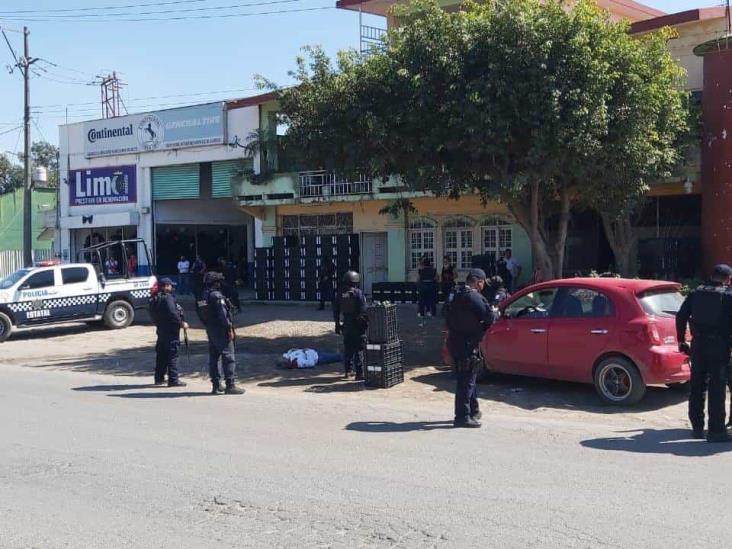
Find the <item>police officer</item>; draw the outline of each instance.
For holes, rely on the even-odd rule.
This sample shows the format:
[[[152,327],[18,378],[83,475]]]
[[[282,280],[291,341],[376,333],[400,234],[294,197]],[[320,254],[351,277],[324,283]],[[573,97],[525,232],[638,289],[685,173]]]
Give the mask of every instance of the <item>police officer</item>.
[[[355,371],[355,380],[363,380],[363,367],[367,338],[366,333],[368,325],[367,306],[364,294],[358,287],[360,276],[356,271],[347,271],[343,277],[343,287],[334,303],[335,332],[343,335],[344,349],[344,366],[345,372],[344,376],[347,380],[352,374],[352,366]],[[341,325],[341,314],[344,320]]]
[[[174,284],[170,278],[162,278],[159,282],[159,292],[151,299],[150,308],[151,315],[156,327],[157,336],[156,349],[156,363],[154,379],[155,386],[164,384],[167,373],[169,387],[183,387],[187,384],[179,380],[177,364],[180,344],[180,328],[188,329],[188,325],[185,321],[182,312],[182,308],[177,304],[173,292]]]
[[[711,279],[690,294],[683,303],[676,317],[676,325],[680,351],[691,355],[691,375],[689,405],[689,418],[692,426],[694,438],[703,439],[705,419],[704,412],[705,392],[708,392],[708,423],[707,442],[728,442],[729,436],[725,427],[725,406],[727,371],[730,355],[730,336],[732,336],[732,296],[726,287],[732,277],[732,267],[723,264],[715,266]],[[691,347],[685,340],[687,324],[690,324],[692,336]]]
[[[494,316],[490,305],[482,294],[486,281],[486,273],[481,269],[474,269],[469,272],[465,284],[457,287],[445,313],[448,332],[447,346],[455,366],[457,381],[455,396],[455,410],[454,427],[480,428],[481,414],[477,397],[476,384],[477,375],[483,366],[482,358],[479,352],[479,345],[485,331],[494,321]]]
[[[206,322],[206,330],[209,342],[209,367],[212,386],[212,394],[244,394],[244,390],[236,386],[235,379],[235,354],[234,343],[235,335],[231,312],[231,303],[221,292],[224,276],[220,273],[211,271],[206,273],[204,282],[206,287],[204,291],[204,299],[207,305]],[[221,370],[226,384],[225,389],[221,384]],[[221,368],[219,366],[219,358],[221,362]]]

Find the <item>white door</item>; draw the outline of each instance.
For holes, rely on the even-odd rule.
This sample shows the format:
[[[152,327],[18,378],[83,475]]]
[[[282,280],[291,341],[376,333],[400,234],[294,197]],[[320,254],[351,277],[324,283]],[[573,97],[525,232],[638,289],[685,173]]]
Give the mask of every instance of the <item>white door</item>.
[[[361,265],[363,285],[362,288],[365,293],[370,294],[374,283],[383,282],[387,280],[388,276],[388,260],[387,233],[362,233],[362,250],[361,254],[362,260],[362,267]]]

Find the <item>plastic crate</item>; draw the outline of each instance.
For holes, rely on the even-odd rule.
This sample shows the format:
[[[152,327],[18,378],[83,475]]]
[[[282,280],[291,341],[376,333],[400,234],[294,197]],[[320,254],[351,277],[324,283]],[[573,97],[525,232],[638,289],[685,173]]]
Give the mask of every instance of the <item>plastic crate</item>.
[[[403,365],[400,363],[391,365],[367,365],[365,375],[366,386],[371,387],[388,388],[403,382],[404,378]]]
[[[375,304],[367,309],[368,317],[368,338],[369,342],[378,344],[398,341],[398,332],[397,309],[396,305]]]
[[[379,365],[384,366],[388,365],[401,364],[403,357],[403,347],[400,339],[392,342],[379,344],[371,343],[367,344],[366,362],[370,365]]]

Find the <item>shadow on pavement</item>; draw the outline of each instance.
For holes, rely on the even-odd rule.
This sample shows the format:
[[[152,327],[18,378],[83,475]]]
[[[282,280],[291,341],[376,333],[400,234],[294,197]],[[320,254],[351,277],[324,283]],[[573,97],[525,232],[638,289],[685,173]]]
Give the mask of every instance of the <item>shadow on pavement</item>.
[[[141,399],[158,399],[179,398],[202,397],[214,396],[207,392],[176,392],[171,390],[166,392],[140,392],[134,393],[112,394],[106,395],[110,397]]]
[[[597,396],[593,385],[498,374],[491,374],[484,383],[478,383],[479,398],[502,403],[531,411],[543,408],[566,410],[575,410],[599,414],[632,413],[640,413],[656,410],[675,405],[688,399],[687,392],[663,387],[649,387],[643,400],[635,406],[616,406],[604,405]],[[455,378],[450,372],[444,371],[415,376],[412,381],[434,386],[434,391],[455,392]]]
[[[645,430],[623,431],[619,433],[637,433],[631,436],[610,437],[586,440],[580,443],[583,447],[601,450],[656,454],[665,454],[684,457],[704,457],[732,451],[732,443],[709,443],[703,440],[693,440],[689,429],[643,429]]]
[[[122,391],[152,388],[159,388],[161,387],[153,384],[129,384],[127,385],[105,385],[85,386],[72,388],[73,391],[90,392]]]
[[[375,433],[392,432],[430,431],[432,430],[453,429],[453,421],[433,421],[431,422],[406,422],[402,423],[388,422],[353,422],[346,426],[345,430],[364,432],[371,432]]]

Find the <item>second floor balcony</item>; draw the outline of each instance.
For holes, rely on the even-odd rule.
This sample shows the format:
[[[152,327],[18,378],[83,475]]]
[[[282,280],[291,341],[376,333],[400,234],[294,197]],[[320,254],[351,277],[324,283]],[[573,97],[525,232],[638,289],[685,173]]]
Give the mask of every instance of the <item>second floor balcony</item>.
[[[369,194],[373,193],[373,183],[371,179],[361,175],[349,178],[343,177],[327,171],[307,171],[298,173],[299,185],[299,194],[301,198],[331,197],[335,196]]]

